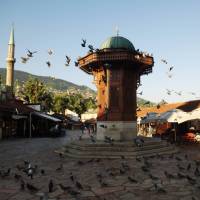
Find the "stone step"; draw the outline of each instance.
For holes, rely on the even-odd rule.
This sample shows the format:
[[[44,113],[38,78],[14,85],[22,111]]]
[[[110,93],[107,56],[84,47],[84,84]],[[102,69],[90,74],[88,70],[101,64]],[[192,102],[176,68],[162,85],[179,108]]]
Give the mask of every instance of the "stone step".
[[[102,155],[98,154],[100,155],[84,155],[76,154],[68,152],[63,153],[68,157],[69,157],[77,159],[87,159],[96,158],[107,159],[105,158],[112,159],[121,159],[121,155],[107,155],[109,156]],[[165,151],[161,150],[163,151],[153,152],[146,152],[142,154],[130,155],[123,155],[125,158],[130,159],[135,159],[137,157],[148,156],[146,157],[151,156],[156,154],[161,155],[168,155],[173,153],[173,154],[178,152],[176,148],[169,150]]]
[[[121,158],[122,155],[126,157],[127,158],[134,158],[137,156],[141,157],[142,156],[149,156],[157,154],[165,154],[176,153],[178,149],[174,146],[166,142],[159,139],[149,138],[144,138],[144,145],[141,147],[137,147],[133,141],[119,142],[114,142],[113,145],[106,143],[102,141],[97,141],[96,143],[92,143],[91,140],[87,140],[75,141],[65,146],[63,151],[65,155],[66,155],[73,158]]]
[[[84,140],[80,141],[72,142],[71,144],[78,146],[89,147],[102,147],[109,146],[107,147],[111,146],[111,144],[103,142],[96,141],[98,142],[94,143],[93,143],[89,140]],[[114,142],[113,144],[114,146],[123,147],[135,147],[137,146],[133,143],[135,142]],[[147,139],[146,141],[145,139],[145,146],[148,145],[163,144],[167,144],[167,142],[159,139],[156,139],[152,141]]]
[[[148,144],[149,145],[146,144],[142,147],[130,146],[118,146],[117,144],[111,145],[93,146],[95,145],[87,146],[81,146],[77,144],[71,143],[73,144],[66,145],[66,149],[69,149],[67,148],[83,151],[112,151],[119,152],[124,151],[129,152],[145,150],[150,150],[156,148],[160,148],[168,146],[168,144],[166,143],[160,143],[154,144],[156,143]]]
[[[128,155],[141,155],[147,152],[151,153],[156,152],[156,153],[160,151],[165,151],[170,150],[174,147],[170,146],[166,146],[166,147],[146,149],[142,149],[135,151],[124,151],[126,150],[116,151],[111,149],[107,150],[103,149],[99,149],[94,151],[78,149],[68,148],[66,148],[66,151],[72,153],[72,154],[85,155],[94,155],[94,156],[99,154],[107,156],[108,155]]]

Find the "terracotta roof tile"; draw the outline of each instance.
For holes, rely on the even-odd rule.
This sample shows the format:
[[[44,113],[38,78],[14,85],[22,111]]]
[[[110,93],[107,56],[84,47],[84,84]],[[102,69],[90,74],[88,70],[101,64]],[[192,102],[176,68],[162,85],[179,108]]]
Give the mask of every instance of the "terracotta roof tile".
[[[159,105],[161,106],[158,109],[156,106],[152,107],[145,107],[139,108],[142,110],[138,111],[137,112],[137,116],[139,117],[143,117],[147,115],[147,113],[152,112],[161,113],[166,112],[172,109],[180,109],[186,112],[189,112],[195,109],[200,107],[200,100],[196,100],[192,101],[184,102],[180,102],[168,104]]]

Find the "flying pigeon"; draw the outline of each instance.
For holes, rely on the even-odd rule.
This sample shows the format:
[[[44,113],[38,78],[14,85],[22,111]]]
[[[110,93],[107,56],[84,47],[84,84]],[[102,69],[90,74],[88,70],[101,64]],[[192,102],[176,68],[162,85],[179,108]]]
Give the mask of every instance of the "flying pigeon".
[[[86,39],[82,39],[82,41],[81,46],[84,47],[86,46]]]
[[[53,53],[53,52],[50,48],[48,51],[49,56],[50,55],[54,54]]]
[[[165,59],[161,59],[162,62],[166,64],[168,63]]]
[[[37,53],[37,51],[32,52],[29,50],[26,51],[28,52],[27,55],[29,57],[33,57],[33,54]]]
[[[142,95],[143,93],[143,91],[137,93],[138,95]]]
[[[51,65],[50,61],[47,61],[46,63],[49,68]]]
[[[26,63],[29,59],[29,57],[21,57],[21,61],[22,63]]]
[[[94,50],[94,47],[92,45],[88,45],[89,51],[91,54]]]
[[[74,63],[77,68],[79,64],[76,60]]]

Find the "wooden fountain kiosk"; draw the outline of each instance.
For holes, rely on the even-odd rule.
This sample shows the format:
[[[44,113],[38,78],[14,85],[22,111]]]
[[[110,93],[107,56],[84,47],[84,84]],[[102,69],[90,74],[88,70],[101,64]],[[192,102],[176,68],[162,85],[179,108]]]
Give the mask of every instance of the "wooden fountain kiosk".
[[[136,90],[140,82],[140,76],[151,73],[154,62],[153,57],[144,54],[136,51],[132,43],[126,38],[119,36],[115,36],[107,39],[101,46],[101,48],[79,59],[78,62],[80,69],[89,74],[93,75],[95,84],[97,88],[97,103],[98,107],[97,126],[97,140],[104,140],[105,136],[110,137],[118,141],[125,141],[132,140],[137,134],[137,118],[136,114],[137,100]]]
[[[94,82],[97,88],[98,115],[97,120],[97,135],[95,141],[90,139],[75,140],[65,145],[62,152],[69,157],[81,159],[84,158],[122,158],[122,156],[126,158],[134,158],[137,156],[148,156],[158,154],[168,154],[177,152],[177,150],[166,142],[159,139],[151,138],[143,138],[144,144],[140,147],[135,144],[133,139],[137,136],[136,109],[136,90],[140,83],[140,76],[142,75],[151,73],[154,62],[152,57],[136,51],[132,43],[124,37],[118,36],[108,38],[102,45],[100,49],[89,53],[85,56],[79,59],[78,62],[80,69],[87,73],[94,76]],[[105,139],[106,136],[114,139],[114,142],[107,142]]]

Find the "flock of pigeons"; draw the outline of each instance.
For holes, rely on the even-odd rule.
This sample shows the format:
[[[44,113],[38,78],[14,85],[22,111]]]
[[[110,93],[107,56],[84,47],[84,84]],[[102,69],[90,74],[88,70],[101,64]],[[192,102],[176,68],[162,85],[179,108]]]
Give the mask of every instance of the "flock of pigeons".
[[[166,90],[166,94],[168,95],[172,95],[172,93],[177,94],[175,95],[181,96],[183,95],[183,91],[178,91],[167,89]],[[170,66],[168,69],[167,73],[166,71],[167,77],[171,79],[173,76],[172,71],[174,68],[174,66]],[[195,97],[196,95],[196,98],[200,98],[198,97],[197,97],[195,92],[187,92],[187,94],[189,94]],[[164,59],[160,59],[162,60],[160,61],[166,65],[168,65],[168,61]],[[141,92],[137,92],[138,95],[143,95],[143,91],[139,91]],[[149,105],[150,103],[150,101],[148,101],[143,104],[145,105]],[[161,103],[157,104],[157,108],[159,109],[160,108],[160,104]],[[161,102],[166,102],[163,98]],[[140,110],[139,108],[138,106],[138,110]]]
[[[185,179],[191,186],[195,188],[200,189],[200,168],[200,161],[194,160],[189,159],[187,154],[183,155],[171,154],[168,156],[163,156],[158,154],[147,157],[136,157],[135,159],[137,167],[142,173],[146,177],[152,180],[152,186],[150,190],[163,194],[167,194],[168,192],[163,183],[163,179],[172,180],[176,181]],[[40,169],[37,165],[34,165],[28,161],[23,161],[23,163],[16,165],[14,169],[0,169],[0,177],[2,180],[13,177],[14,180],[19,183],[19,186],[22,191],[26,190],[31,193],[35,193],[40,191],[41,189],[29,182],[28,179],[33,179],[37,176],[43,176],[48,175],[44,169]],[[139,179],[134,168],[126,161],[126,157],[122,155],[121,157],[121,161],[119,161],[119,166],[110,167],[100,172],[96,171],[96,180],[100,185],[102,187],[107,187],[111,186],[106,180],[107,177],[114,178],[118,175],[127,177],[127,182],[135,184],[143,184],[143,181]],[[70,172],[68,178],[71,183],[69,185],[65,185],[62,183],[56,183],[56,180],[50,179],[47,186],[48,188],[48,192],[51,193],[55,191],[59,187],[63,191],[68,193],[74,197],[81,194],[84,189],[90,190],[92,186],[88,185],[80,181],[81,179],[77,177],[74,173]],[[162,163],[162,161],[175,163],[177,170],[172,173],[167,170],[163,171],[163,176],[157,175],[159,176],[153,175],[153,171],[157,165],[156,162]],[[102,159],[96,158],[97,159],[92,158],[92,159],[82,161],[80,160],[74,163],[79,166],[84,166],[88,163],[97,163],[102,162]],[[61,162],[60,166],[54,170],[57,173],[64,171],[63,163]],[[44,200],[48,199],[48,193],[40,198]],[[61,160],[62,162],[64,158],[62,153],[59,154]],[[142,145],[144,141],[139,141],[139,144],[135,139],[135,143]],[[194,200],[197,198],[193,197],[191,198]]]
[[[168,156],[163,156],[158,154],[148,157],[136,157],[136,162],[140,165],[140,169],[143,174],[148,177],[152,180],[152,188],[155,192],[163,194],[167,194],[168,192],[163,183],[163,182],[162,178],[154,175],[152,171],[155,166],[154,165],[154,161],[158,160],[159,162],[161,161],[176,162],[177,171],[174,173],[170,173],[169,171],[165,170],[163,173],[164,177],[170,181],[173,180],[181,180],[186,179],[191,186],[198,188],[196,189],[200,189],[199,181],[200,179],[200,171],[199,169],[200,165],[200,161],[194,160],[195,161],[189,160],[187,153],[184,157],[183,157],[173,154],[172,154]],[[114,178],[119,175],[123,176],[127,176],[127,181],[134,184],[143,184],[142,180],[138,179],[139,178],[134,175],[136,170],[132,168],[125,159],[127,159],[122,154],[121,158],[122,160],[119,168],[115,166],[116,167],[112,167],[105,169],[105,172],[100,172],[96,174],[97,180],[100,183],[101,187],[106,187],[110,186],[108,182],[106,182],[106,175],[107,175]],[[83,165],[87,163],[88,162],[101,162],[101,159],[92,159],[86,162],[78,161],[78,165]],[[134,141],[138,144],[142,145],[144,141]],[[190,199],[194,200],[196,199],[193,195]],[[83,184],[82,185],[84,188]]]
[[[15,181],[19,183],[20,190],[23,191],[27,189],[30,193],[34,193],[39,192],[40,189],[36,186],[31,183],[31,181],[26,181],[29,179],[27,178],[33,179],[37,176],[45,176],[47,175],[45,170],[41,168],[40,170],[38,166],[39,165],[34,165],[30,162],[25,160],[21,164],[17,164],[14,169],[11,170],[11,168],[5,169],[4,168],[0,169],[0,179],[4,180],[4,179],[13,177]],[[71,172],[70,174],[70,178],[73,183],[74,183],[75,187],[75,188],[70,187],[72,186],[64,186],[62,183],[58,184],[61,189],[65,191],[67,190],[72,196],[75,196],[81,193],[77,190],[80,190],[84,188],[81,184]],[[53,179],[50,179],[47,186],[48,186],[48,192],[51,193],[56,190],[55,189],[55,183]],[[58,173],[64,170],[62,162],[59,167],[54,170]],[[43,193],[45,194],[39,199],[43,200],[47,200],[48,199],[47,194]],[[63,158],[63,154],[59,152],[59,155],[61,159]]]
[[[144,140],[142,138],[136,137],[133,141],[135,145],[135,146],[140,147],[142,147],[144,144]],[[111,146],[114,145],[115,140],[111,137],[109,136],[105,136],[104,138],[104,142],[110,144]],[[90,135],[90,139],[92,143],[96,143],[95,137],[92,135]],[[100,126],[103,128],[107,128],[107,126],[103,125]],[[82,135],[80,135],[79,138],[79,140],[82,140]]]
[[[37,51],[31,51],[27,49],[27,53],[26,56],[21,57],[21,62],[25,64],[26,63],[27,63],[29,59],[33,57],[33,54],[37,53]],[[69,66],[71,60],[69,56],[66,55],[65,62],[65,66]],[[52,56],[54,52],[50,49],[46,52],[51,56],[51,54]],[[48,61],[46,61],[46,65],[49,67],[51,67],[51,63],[48,59]]]
[[[27,51],[26,55],[21,57],[21,62],[24,64],[26,64],[30,59],[34,57],[33,55],[37,53],[39,51],[30,51],[28,48]],[[65,57],[65,61],[64,65],[67,67],[69,66],[71,62],[71,58],[67,55]],[[100,50],[98,49],[96,49],[92,46],[94,45],[89,44],[88,47],[89,50],[88,53],[92,53],[92,52],[96,51],[96,52]],[[86,43],[86,39],[82,39],[81,45],[82,47],[86,47],[87,46]],[[50,48],[47,52],[49,56],[52,56],[54,53],[55,52],[51,49]],[[47,60],[46,63],[47,67],[51,68],[52,64],[50,60]],[[78,62],[78,58],[75,62],[74,60],[74,64],[77,68],[79,64]],[[50,78],[52,78],[54,80],[57,78],[53,77],[50,76]]]
[[[31,51],[27,49],[27,51],[26,56],[21,57],[21,62],[25,64],[26,63],[30,60],[37,51]],[[87,46],[89,50],[88,53],[96,52],[100,51],[99,49],[95,49],[92,44],[87,45],[86,39],[82,39],[81,43],[81,47],[85,48]],[[167,95],[171,95],[173,93],[179,96],[181,96],[183,95],[183,91],[178,91],[166,89],[166,93]],[[168,69],[167,73],[166,71],[167,77],[171,79],[173,76],[172,72],[174,68],[174,66],[170,66]],[[65,57],[65,62],[64,64],[66,67],[70,65],[71,59],[67,54]],[[153,56],[144,52],[140,52],[138,48],[136,51],[140,53],[144,58],[147,54],[147,56]],[[53,50],[50,49],[46,52],[51,56],[54,54]],[[48,60],[47,62],[46,60],[46,65],[49,67],[53,66],[52,65],[50,60]],[[168,61],[165,59],[161,59],[161,62],[165,64],[166,65],[168,65]],[[196,96],[196,93],[192,92],[188,92],[188,94],[195,96]],[[78,60],[74,61],[74,65],[77,67],[78,65]],[[139,95],[143,95],[143,91],[136,93]],[[147,102],[146,105],[151,103],[149,102]],[[55,77],[52,78],[55,79]],[[139,56],[138,59],[140,58]]]
[[[167,96],[168,95],[170,95],[174,92],[176,95],[181,96],[183,95],[183,91],[178,91],[166,89]],[[167,72],[166,73],[168,77],[168,78],[172,78],[173,74],[172,76],[172,73],[171,73],[174,68],[172,65],[171,67],[169,67]],[[161,63],[162,62],[167,65],[168,63],[165,59],[161,59]],[[197,94],[193,92],[188,92],[188,94],[190,94],[194,96]]]
[[[31,51],[27,49],[27,51],[26,56],[21,57],[21,62],[25,64],[26,63],[30,60],[30,57],[31,59],[36,52],[37,54],[37,51]],[[70,65],[71,59],[67,54],[65,57],[65,62],[64,64],[66,67]],[[89,50],[88,53],[92,53],[92,52],[96,51],[96,52],[100,50],[98,49],[96,49],[92,46],[94,45],[89,44],[88,47]],[[81,45],[82,47],[86,47],[86,39],[82,39]],[[50,49],[47,51],[48,55],[52,56],[54,53],[52,49]],[[51,61],[49,60],[47,60],[46,63],[47,66],[50,67],[52,66]],[[76,60],[75,62],[74,60],[74,64],[77,68],[78,64],[78,61]]]

